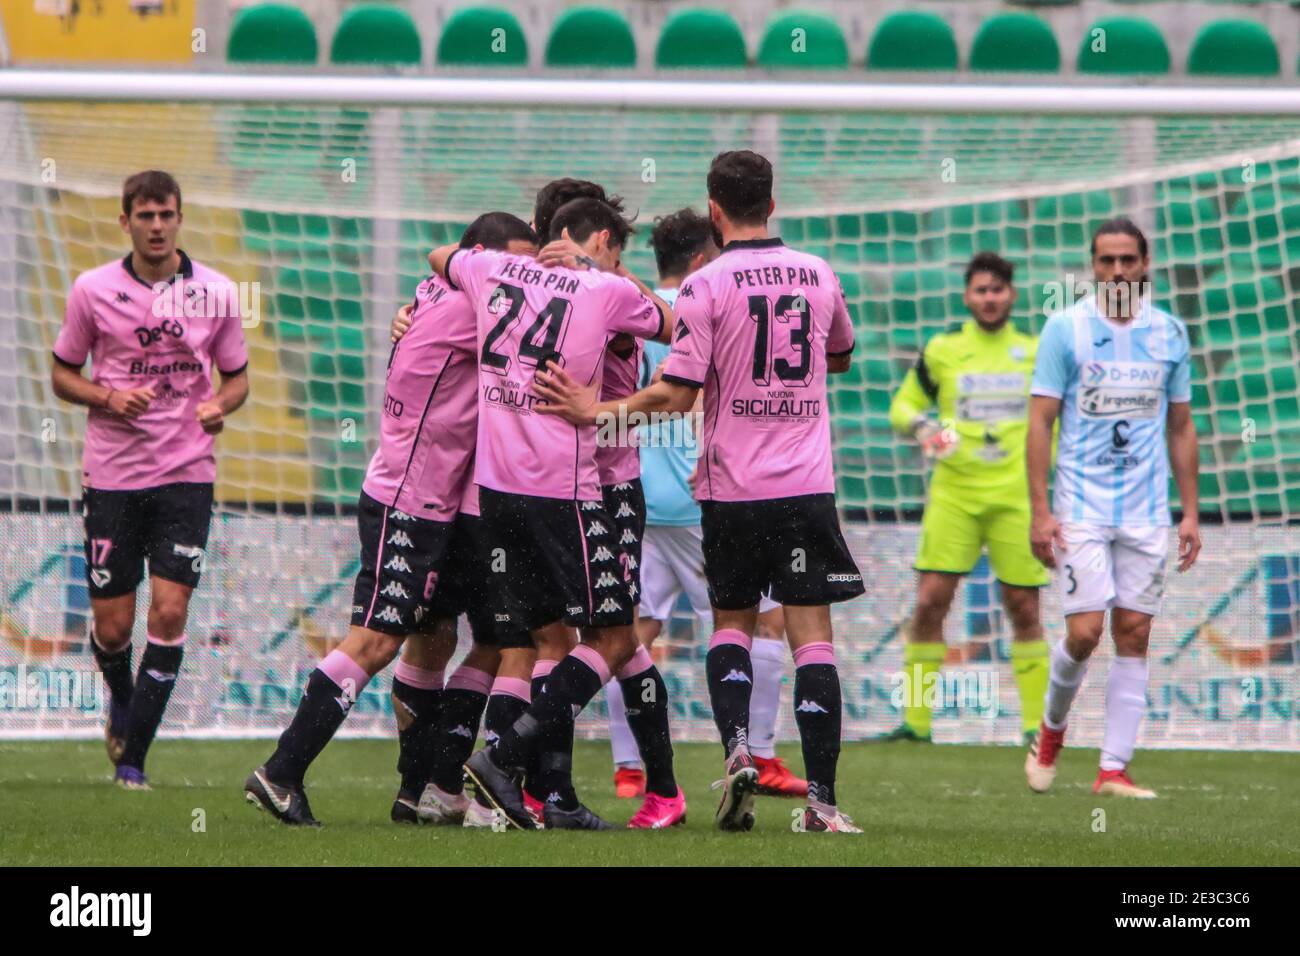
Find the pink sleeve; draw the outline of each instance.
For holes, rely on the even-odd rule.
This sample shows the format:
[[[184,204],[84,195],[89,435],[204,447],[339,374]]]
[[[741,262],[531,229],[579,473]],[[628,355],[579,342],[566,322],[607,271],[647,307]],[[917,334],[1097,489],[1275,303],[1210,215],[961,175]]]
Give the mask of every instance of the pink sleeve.
[[[472,300],[477,299],[480,288],[487,271],[491,266],[495,253],[489,250],[475,249],[457,249],[449,258],[446,269],[448,282],[452,288],[466,293]]]
[[[854,332],[842,288],[837,278],[833,302],[832,317],[826,347],[827,355],[838,356],[849,354],[854,350]]]
[[[241,318],[236,308],[234,313],[218,320],[220,324],[214,334],[211,345],[212,363],[222,375],[232,375],[244,369],[249,361],[246,343],[243,333]],[[234,296],[230,301],[239,302],[238,296]]]
[[[57,338],[53,350],[56,357],[70,366],[79,367],[85,364],[96,339],[93,312],[83,286],[80,282],[74,282],[66,303],[65,319]]]
[[[663,378],[668,381],[702,387],[712,359],[712,339],[713,335],[711,294],[706,282],[687,282],[681,286],[674,308],[675,321],[670,354],[666,361]]]
[[[612,332],[624,332],[638,338],[655,338],[661,330],[662,320],[658,307],[629,280],[622,278],[609,286],[608,313],[608,329]]]

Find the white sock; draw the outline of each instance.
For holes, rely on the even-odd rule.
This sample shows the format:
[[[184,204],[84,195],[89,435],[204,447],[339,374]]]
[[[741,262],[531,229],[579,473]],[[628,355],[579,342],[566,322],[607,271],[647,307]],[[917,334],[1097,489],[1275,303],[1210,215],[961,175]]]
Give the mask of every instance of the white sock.
[[[614,762],[617,767],[641,767],[641,761],[638,747],[627,720],[624,697],[619,683],[616,679],[610,681],[605,688],[607,705],[609,713],[609,728]]]
[[[1087,671],[1088,659],[1076,662],[1066,650],[1066,640],[1062,639],[1052,649],[1050,656],[1050,667],[1049,682],[1045,705],[1044,722],[1049,729],[1060,730],[1064,728],[1070,708]]]
[[[751,755],[768,759],[775,757],[776,724],[780,705],[781,688],[787,655],[786,642],[768,639],[755,639],[752,644],[751,655],[753,674],[753,687],[750,706],[749,747]]]
[[[1105,702],[1105,726],[1100,765],[1102,770],[1123,770],[1132,759],[1141,723],[1146,707],[1146,691],[1148,679],[1148,663],[1145,657],[1117,657],[1113,659],[1108,673]]]

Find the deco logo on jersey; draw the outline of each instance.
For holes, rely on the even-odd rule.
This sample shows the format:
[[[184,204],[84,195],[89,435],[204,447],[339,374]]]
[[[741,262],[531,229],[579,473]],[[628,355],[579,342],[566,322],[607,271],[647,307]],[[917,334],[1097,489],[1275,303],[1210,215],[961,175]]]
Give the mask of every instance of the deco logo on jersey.
[[[140,326],[135,328],[134,331],[141,346],[145,347],[162,341],[164,336],[178,339],[184,336],[186,330],[180,323],[172,319],[164,319],[159,325],[151,327]]]

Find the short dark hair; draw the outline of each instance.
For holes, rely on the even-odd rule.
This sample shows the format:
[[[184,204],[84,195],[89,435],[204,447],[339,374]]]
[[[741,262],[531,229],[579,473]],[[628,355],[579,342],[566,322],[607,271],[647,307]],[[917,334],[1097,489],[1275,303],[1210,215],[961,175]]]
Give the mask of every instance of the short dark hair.
[[[518,240],[540,245],[536,232],[520,218],[507,212],[493,211],[481,215],[470,224],[463,233],[459,244],[461,248],[470,248],[481,245],[484,249],[505,250],[511,241]]]
[[[124,214],[130,217],[134,203],[138,200],[151,201],[165,204],[170,196],[175,196],[177,212],[181,210],[181,189],[175,178],[168,173],[160,170],[145,170],[132,175],[124,181],[122,195],[122,207]]]
[[[622,197],[607,194],[602,186],[594,182],[569,178],[561,178],[548,183],[541,188],[536,195],[533,219],[533,224],[539,237],[550,237],[552,221],[559,208],[576,199],[583,198],[595,199],[605,203],[622,216],[625,212]]]
[[[982,251],[973,256],[965,269],[965,284],[969,285],[974,275],[983,272],[991,273],[1007,285],[1013,285],[1014,264],[994,253],[989,251]]]
[[[750,150],[720,152],[713,160],[707,175],[707,189],[709,198],[716,202],[731,221],[739,225],[761,225],[767,221],[772,196],[773,172],[771,163],[764,157]]]
[[[712,226],[708,217],[687,207],[676,212],[656,218],[650,237],[650,242],[654,251],[659,277],[666,278],[684,275],[689,267],[690,261],[713,241]]]
[[[551,221],[549,238],[553,240],[560,237],[566,228],[572,240],[579,243],[586,241],[593,233],[605,229],[609,230],[611,245],[625,247],[628,238],[634,230],[630,222],[608,203],[592,198],[581,198],[570,201],[558,209]]]
[[[1145,259],[1148,254],[1148,242],[1142,230],[1128,217],[1119,216],[1103,222],[1096,230],[1093,235],[1090,247],[1090,255],[1095,256],[1098,236],[1109,234],[1119,234],[1128,235],[1136,239],[1139,247],[1140,256]]]

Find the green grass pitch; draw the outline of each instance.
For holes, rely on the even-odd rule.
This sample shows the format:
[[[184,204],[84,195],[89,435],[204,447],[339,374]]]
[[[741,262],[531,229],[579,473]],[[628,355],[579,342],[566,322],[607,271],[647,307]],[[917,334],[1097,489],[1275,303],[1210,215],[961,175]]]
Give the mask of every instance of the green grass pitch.
[[[272,749],[272,741],[199,742],[163,740],[150,755],[151,793],[124,792],[113,787],[104,748],[97,742],[0,742],[0,864],[7,865],[637,865],[1239,865],[1300,864],[1300,815],[1295,814],[1295,781],[1300,778],[1300,754],[1186,751],[1142,751],[1133,765],[1137,780],[1160,791],[1161,799],[1142,802],[1098,798],[1089,789],[1096,771],[1097,751],[1066,749],[1053,793],[1041,797],[1026,790],[1020,748],[846,744],[840,766],[840,803],[867,832],[860,837],[792,833],[791,822],[798,801],[759,798],[755,831],[728,835],[713,830],[711,781],[721,772],[719,747],[699,744],[677,744],[678,772],[690,805],[688,825],[657,833],[500,833],[392,825],[387,816],[396,785],[394,741],[336,741],[308,775],[308,791],[322,830],[288,829],[244,802],[240,783]],[[621,824],[634,811],[634,802],[613,799],[608,745],[589,741],[578,745],[575,770],[579,791],[594,810]],[[794,747],[782,751],[795,769],[801,765]],[[206,832],[194,832],[200,815]]]

